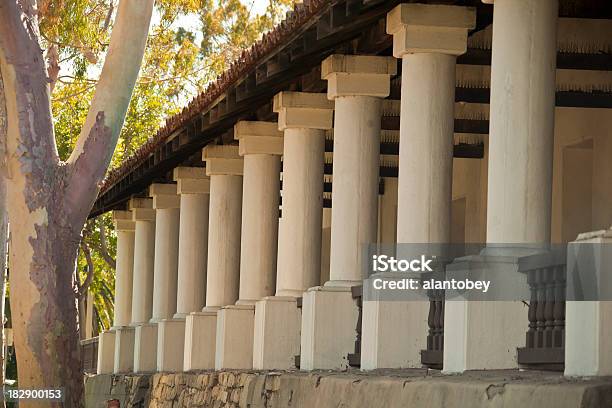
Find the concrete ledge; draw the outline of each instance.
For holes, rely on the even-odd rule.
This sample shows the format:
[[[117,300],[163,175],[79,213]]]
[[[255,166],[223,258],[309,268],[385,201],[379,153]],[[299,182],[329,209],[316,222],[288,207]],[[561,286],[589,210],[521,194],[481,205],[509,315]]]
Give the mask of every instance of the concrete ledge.
[[[612,406],[612,378],[581,380],[564,379],[559,373],[521,372],[514,370],[470,372],[461,375],[443,376],[436,371],[414,370],[386,370],[366,372],[353,371],[343,372],[269,372],[235,371],[121,376],[101,375],[87,378],[86,387],[86,408],[105,407],[105,401],[115,398],[120,400],[122,408],[135,406],[164,407],[314,407],[370,407],[374,406],[424,408],[503,407],[538,408],[596,408]]]

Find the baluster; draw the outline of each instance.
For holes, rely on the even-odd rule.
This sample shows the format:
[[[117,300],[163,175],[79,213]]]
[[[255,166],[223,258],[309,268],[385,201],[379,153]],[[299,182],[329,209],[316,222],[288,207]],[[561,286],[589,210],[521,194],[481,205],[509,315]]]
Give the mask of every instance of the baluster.
[[[553,347],[564,347],[565,321],[565,304],[566,282],[566,265],[561,265],[556,268],[555,273],[555,283],[556,299],[554,313]]]
[[[537,310],[537,298],[536,275],[536,270],[532,270],[528,272],[527,280],[530,290],[530,300],[528,310],[528,319],[529,321],[528,330],[526,334],[526,348],[534,348],[536,343],[535,339],[537,327],[536,308]]]
[[[439,324],[439,339],[440,345],[439,349],[443,352],[444,346],[444,326],[445,304],[445,293],[443,289],[441,292],[441,308]]]
[[[435,323],[436,303],[435,296],[432,290],[429,294],[430,302],[429,300],[428,322],[427,350],[435,350]]]
[[[544,313],[545,324],[544,331],[544,342],[543,347],[548,348],[554,347],[553,346],[554,311],[555,299],[555,288],[556,286],[554,278],[554,267],[544,269],[545,285],[545,297],[546,295]]]
[[[441,350],[440,337],[440,323],[441,307],[441,303],[439,299],[439,295],[437,293],[435,302],[434,300],[435,305],[434,322],[434,350]]]
[[[542,348],[544,344],[545,313],[545,301],[546,295],[544,281],[543,276],[544,274],[542,269],[537,269],[536,274],[536,287],[537,295],[536,318],[536,348]]]

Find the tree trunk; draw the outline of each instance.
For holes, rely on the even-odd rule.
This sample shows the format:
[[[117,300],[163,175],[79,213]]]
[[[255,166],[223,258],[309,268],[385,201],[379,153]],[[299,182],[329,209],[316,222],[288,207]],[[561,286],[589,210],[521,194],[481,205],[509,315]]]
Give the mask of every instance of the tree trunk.
[[[11,306],[20,388],[65,388],[65,403],[20,403],[20,407],[55,406],[78,407],[83,405],[83,376],[81,370],[77,307],[78,289],[75,285],[75,265],[81,230],[96,197],[116,144],[142,60],[152,12],[153,0],[125,0],[120,3],[105,63],[90,112],[74,152],[66,163],[60,163],[54,138],[50,104],[49,81],[39,42],[37,14],[31,1],[1,0],[0,5],[0,70],[3,76],[7,117],[7,174],[8,210],[11,223]]]
[[[0,332],[0,382],[2,387],[2,391],[4,391],[6,368],[6,351],[4,323],[6,319],[5,312],[7,273],[6,266],[8,230],[8,217],[6,205],[6,182],[5,178],[6,174],[5,163],[6,142],[7,134],[7,116],[4,93],[4,88],[1,71],[0,74],[0,303],[0,324],[2,324]],[[4,397],[0,403],[0,407],[5,407]]]

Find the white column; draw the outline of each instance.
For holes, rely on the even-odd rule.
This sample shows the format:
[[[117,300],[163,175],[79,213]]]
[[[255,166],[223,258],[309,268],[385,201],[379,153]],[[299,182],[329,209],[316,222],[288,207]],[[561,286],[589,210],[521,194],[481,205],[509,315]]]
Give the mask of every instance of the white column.
[[[222,145],[209,145],[203,149],[203,158],[206,162],[206,175],[210,177],[210,194],[208,240],[208,248],[206,294],[206,305],[202,311],[190,313],[186,318],[184,370],[211,369],[215,367],[217,320],[217,311],[224,306],[234,304],[238,298],[240,263],[240,252],[243,160],[238,154],[238,146]]]
[[[241,121],[234,126],[234,136],[239,142],[239,154],[244,157],[243,204],[241,238],[240,281],[239,299],[236,305],[223,307],[218,314],[215,368],[252,369],[253,357],[253,335],[255,302],[266,296],[273,295],[275,288],[279,203],[280,173],[280,159],[283,143],[282,134],[274,123]]]
[[[239,304],[252,304],[265,296],[273,295],[275,290],[279,205],[280,175],[280,158],[283,146],[283,133],[278,130],[276,123],[240,121],[235,125],[234,136],[239,142],[239,154],[244,157],[243,205],[242,220]]]
[[[558,0],[544,0],[536,2],[528,0],[495,0],[494,7],[491,78],[487,224],[487,243],[547,244],[550,240],[551,205],[556,63],[556,42],[558,11]]]
[[[331,208],[323,208],[322,227],[322,234],[321,257],[321,269],[320,280],[321,284],[329,280],[330,272],[330,256],[331,234]]]
[[[279,246],[276,296],[301,296],[306,289],[320,284],[323,187],[324,155],[325,151],[325,130],[331,129],[334,103],[326,98],[326,94],[316,94],[293,92],[283,92],[276,95],[274,101],[274,109],[279,115],[278,128],[284,132],[283,163],[283,187],[282,222],[279,233]]]
[[[155,251],[154,268],[154,284],[152,317],[151,322],[156,323],[164,319],[172,318],[176,310],[178,265],[178,251],[180,216],[180,196],[176,194],[176,184],[152,184],[148,192],[153,198],[153,207],[156,211]]]
[[[114,315],[114,327],[128,326],[131,321],[131,302],[134,254],[134,223],[132,219],[131,211],[113,211],[113,219],[115,226],[117,237],[116,269],[115,290]]]
[[[301,297],[304,290],[319,284],[321,264],[321,235],[325,131],[332,126],[333,102],[328,100],[325,94],[317,94],[293,92],[281,92],[274,97],[274,110],[279,113],[278,129],[284,131],[283,162],[283,189],[282,220],[279,229],[276,296],[268,296],[257,302],[255,312],[255,326],[253,356],[253,368],[258,369],[286,369],[295,368],[295,356],[299,354],[300,310],[297,306],[296,297]]]
[[[132,326],[148,323],[152,316],[153,292],[154,263],[155,253],[155,211],[152,207],[152,199],[148,198],[139,198],[130,200],[130,206],[135,224],[134,274],[132,298]]]
[[[497,277],[513,279],[513,284],[527,287],[526,277],[519,271],[521,260],[535,252],[545,252],[550,239],[553,138],[554,123],[556,44],[558,0],[495,0],[493,25],[492,46],[487,219],[487,247],[480,256],[465,263],[475,265],[486,259],[486,273],[502,272]],[[527,310],[522,301],[479,302],[450,301],[445,304],[444,351],[444,371],[448,373],[474,369],[500,369],[517,367],[517,347],[524,345],[527,322]],[[483,268],[476,266],[462,266],[458,263],[448,267],[448,274],[456,269],[464,273],[466,268]]]
[[[209,181],[204,168],[179,167],[174,169],[174,179],[177,183],[176,188],[177,193],[180,197],[180,205],[178,251],[178,268],[176,302],[176,312],[172,318],[163,320],[159,323],[158,345],[159,343],[157,367],[158,371],[182,371],[184,367],[184,353],[186,329],[186,316],[192,312],[199,312],[204,305],[207,254],[209,189]]]
[[[129,325],[131,316],[131,297],[133,266],[134,240],[134,224],[131,220],[131,213],[128,211],[113,211],[112,215],[117,235],[117,244],[114,311],[114,323],[111,329],[100,334],[100,342],[98,354],[98,366],[97,370],[99,374],[115,373],[115,363],[118,356],[117,343],[118,338],[117,331],[121,328]]]
[[[85,329],[85,339],[89,339],[93,337],[93,304],[94,300],[93,295],[91,288],[89,288],[87,292],[86,310]]]
[[[206,271],[208,244],[208,224],[210,180],[206,173],[205,168],[189,167],[179,167],[174,169],[174,179],[177,183],[177,192],[181,196],[178,271],[178,286],[177,309],[176,317],[184,317],[191,312],[200,311],[205,304]]]
[[[132,326],[134,326],[134,339],[133,372],[140,372],[154,371],[156,367],[157,336],[156,325],[149,323],[152,316],[154,273],[155,243],[155,224],[156,212],[153,208],[153,200],[149,198],[132,198],[129,205],[135,226],[134,273],[132,303]]]
[[[156,211],[155,251],[154,268],[153,306],[151,322],[157,324],[157,338],[156,367],[157,371],[180,370],[181,366],[176,364],[176,356],[177,350],[182,351],[183,340],[177,338],[170,333],[175,331],[184,333],[172,318],[176,311],[177,297],[178,255],[180,215],[180,197],[177,193],[177,184],[152,184],[149,189],[149,194],[153,199],[153,207]]]
[[[442,5],[401,4],[389,13],[387,19],[387,32],[394,36],[393,56],[402,60],[402,71],[397,230],[397,256],[402,258],[402,243],[450,244],[450,224],[453,152],[455,79],[456,57],[466,51],[468,29],[475,27],[476,15],[474,8]],[[364,301],[363,318],[362,369],[382,368],[421,367],[421,350],[425,348],[428,329],[427,321],[429,301]]]
[[[347,364],[347,354],[354,352],[358,310],[349,287],[361,284],[365,267],[364,247],[377,241],[377,202],[379,178],[380,127],[382,98],[388,96],[390,89],[390,77],[396,73],[397,62],[391,57],[332,55],[322,62],[322,78],[328,81],[328,98],[335,101],[333,178],[330,279],[323,287],[310,288],[303,296],[301,348],[301,369],[345,368]]]

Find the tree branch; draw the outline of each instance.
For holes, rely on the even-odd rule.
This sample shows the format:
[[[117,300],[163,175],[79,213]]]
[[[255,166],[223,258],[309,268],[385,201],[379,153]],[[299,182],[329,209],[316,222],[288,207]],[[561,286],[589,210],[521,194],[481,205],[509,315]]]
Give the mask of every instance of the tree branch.
[[[103,219],[101,220],[99,229],[100,231],[100,247],[98,251],[108,265],[115,269],[116,269],[116,261],[110,255],[108,251],[108,240],[106,234],[106,230]]]
[[[120,0],[115,23],[111,36],[109,48],[95,94],[89,112],[74,149],[68,161],[69,164],[76,163],[80,157],[85,157],[85,161],[92,161],[103,162],[104,166],[98,166],[104,169],[100,174],[95,174],[82,182],[96,184],[101,181],[105,170],[109,164],[121,130],[140,68],[144,54],[151,18],[154,0]],[[110,129],[109,142],[104,146],[104,150],[90,150],[85,148],[88,140],[92,135],[91,131],[97,122],[97,117],[102,111],[106,118],[106,126]]]
[[[8,114],[13,119],[13,125],[9,122],[7,134],[8,139],[9,157],[17,159],[20,166],[30,172],[38,170],[31,168],[35,159],[39,159],[47,166],[54,166],[59,162],[53,131],[51,112],[49,86],[45,63],[39,43],[39,32],[36,14],[32,4],[27,1],[5,0],[0,3],[0,70],[3,76],[6,107]],[[24,147],[36,153],[36,158],[29,157],[23,152]],[[48,167],[41,171],[50,173]]]
[[[81,243],[81,249],[86,259],[87,264],[88,268],[87,275],[85,279],[82,284],[78,288],[78,294],[79,300],[83,298],[87,293],[88,288],[93,280],[94,272],[94,267],[91,255],[91,251],[84,239]]]
[[[7,133],[7,113],[5,99],[4,86],[1,69],[0,71],[0,176],[3,180],[6,176],[6,165]]]
[[[47,49],[46,57],[47,61],[47,67],[49,78],[49,82],[50,92],[52,93],[58,78],[60,70],[58,49],[57,45],[53,44]]]

